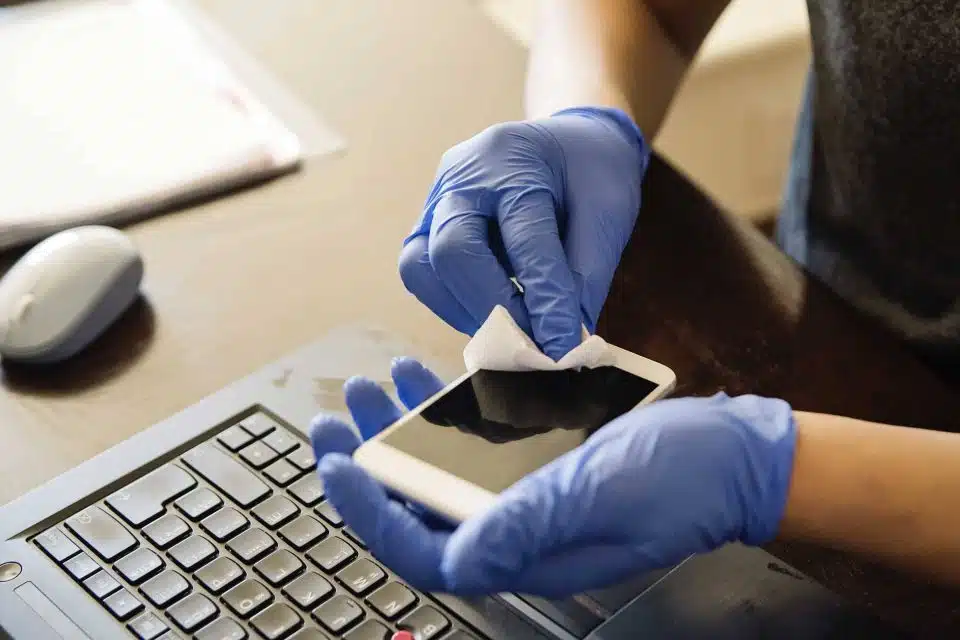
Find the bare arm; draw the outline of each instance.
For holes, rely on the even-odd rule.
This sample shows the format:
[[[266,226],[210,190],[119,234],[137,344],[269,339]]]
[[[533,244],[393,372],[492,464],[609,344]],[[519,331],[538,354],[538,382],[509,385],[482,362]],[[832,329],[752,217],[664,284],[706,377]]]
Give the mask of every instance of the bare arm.
[[[632,116],[650,141],[655,138],[677,89],[697,51],[729,0],[543,0],[529,64],[526,97],[528,117],[542,117],[566,107],[596,105],[621,108]]]
[[[867,555],[887,564],[960,585],[960,434],[955,434],[884,425],[834,416],[797,412],[798,436],[793,475],[786,514],[780,530],[784,538],[801,539],[843,550]]]

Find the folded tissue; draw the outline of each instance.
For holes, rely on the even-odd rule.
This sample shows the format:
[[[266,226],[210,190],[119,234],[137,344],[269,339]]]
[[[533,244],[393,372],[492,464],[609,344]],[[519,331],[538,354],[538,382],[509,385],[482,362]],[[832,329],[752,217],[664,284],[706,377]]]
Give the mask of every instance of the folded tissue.
[[[504,307],[498,305],[468,343],[463,351],[464,363],[469,371],[481,369],[499,371],[561,370],[566,369],[593,368],[615,364],[615,356],[607,343],[600,336],[590,335],[584,326],[582,343],[556,362],[542,352],[533,341],[516,323]]]

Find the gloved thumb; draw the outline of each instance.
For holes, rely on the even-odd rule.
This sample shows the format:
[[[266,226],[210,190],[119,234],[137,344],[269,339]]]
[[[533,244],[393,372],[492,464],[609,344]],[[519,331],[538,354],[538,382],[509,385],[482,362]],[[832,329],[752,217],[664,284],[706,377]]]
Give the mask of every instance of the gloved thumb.
[[[449,539],[441,564],[441,572],[448,588],[455,593],[470,595],[512,590],[518,579],[537,563],[545,548],[549,548],[556,531],[552,509],[553,503],[543,486],[531,481],[531,476],[502,494],[495,504],[488,510],[462,524]]]

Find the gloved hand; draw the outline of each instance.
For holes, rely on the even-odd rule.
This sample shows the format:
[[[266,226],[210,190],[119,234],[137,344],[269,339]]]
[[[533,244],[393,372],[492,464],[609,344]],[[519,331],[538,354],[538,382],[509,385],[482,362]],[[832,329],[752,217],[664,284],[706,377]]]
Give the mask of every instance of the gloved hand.
[[[420,219],[402,249],[398,268],[406,288],[451,326],[472,336],[497,304],[503,305],[546,354],[556,361],[580,343],[582,324],[593,332],[617,266],[639,213],[641,180],[649,160],[649,148],[633,121],[620,110],[587,107],[566,110],[542,120],[498,124],[448,150],[444,155]],[[522,294],[510,278],[514,276],[523,290]]]
[[[354,463],[349,455],[361,442],[348,425],[329,418],[318,419],[311,433],[327,496],[345,520],[368,545],[373,554],[416,588],[467,595],[518,592],[557,598],[611,585],[644,571],[672,566],[691,554],[706,552],[734,540],[757,546],[774,538],[784,512],[795,447],[795,427],[791,409],[784,401],[750,396],[731,398],[721,394],[708,398],[669,399],[629,412],[598,431],[581,446],[526,477],[502,493],[492,508],[451,530],[436,529],[398,501],[392,500],[380,485]],[[398,418],[401,412],[373,382],[355,378],[346,385],[347,403],[365,439]],[[393,374],[401,399],[410,408],[441,388],[440,381],[413,360],[401,360],[394,364]]]

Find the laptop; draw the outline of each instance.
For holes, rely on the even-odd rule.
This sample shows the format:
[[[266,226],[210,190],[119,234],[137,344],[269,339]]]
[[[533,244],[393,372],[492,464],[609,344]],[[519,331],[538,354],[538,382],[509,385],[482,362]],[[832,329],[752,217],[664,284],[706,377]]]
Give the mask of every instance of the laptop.
[[[356,373],[387,381],[391,357],[418,352],[382,332],[351,328],[337,331],[206,398],[0,508],[0,636],[20,640],[77,639],[318,640],[324,639],[375,640],[414,638],[421,640],[561,639],[622,640],[632,638],[891,638],[891,631],[763,551],[735,545],[608,588],[556,602],[514,593],[466,600],[412,589],[372,556],[325,499],[305,432],[313,416],[322,410],[348,416],[339,390],[343,380]],[[458,373],[448,361],[423,359],[448,378]]]

